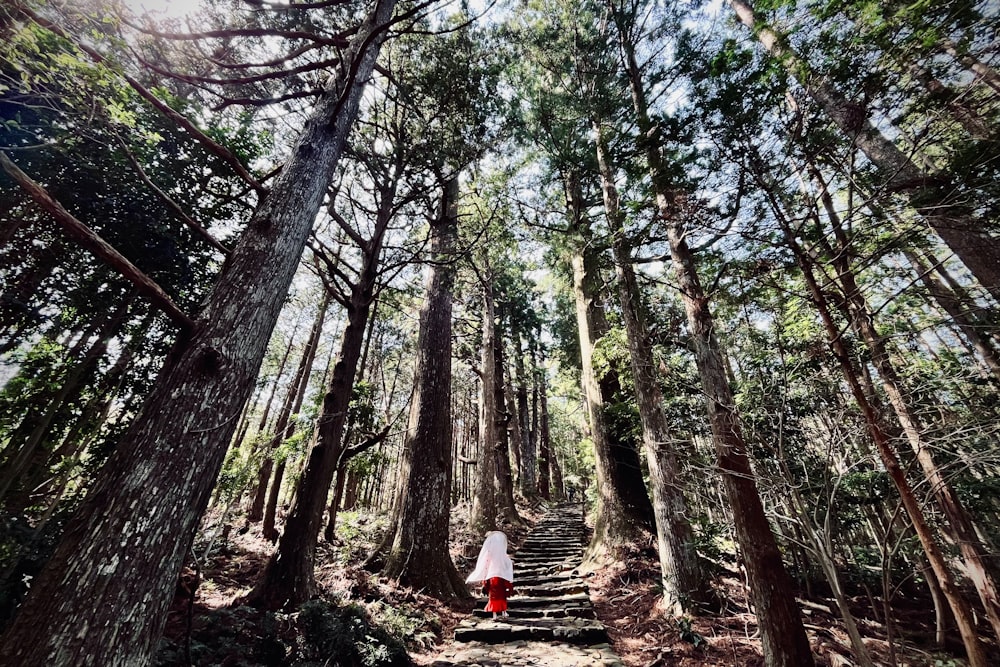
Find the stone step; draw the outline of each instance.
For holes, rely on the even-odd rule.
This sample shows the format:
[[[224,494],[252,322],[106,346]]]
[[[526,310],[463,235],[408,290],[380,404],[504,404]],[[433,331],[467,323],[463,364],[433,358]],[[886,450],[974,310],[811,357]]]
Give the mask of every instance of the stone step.
[[[510,618],[555,618],[572,617],[592,619],[596,618],[595,610],[588,602],[586,605],[576,606],[567,605],[552,607],[525,608],[512,606],[507,610]],[[477,609],[473,614],[479,618],[491,618],[493,613],[482,609]]]
[[[590,600],[589,595],[582,593],[570,593],[565,595],[556,595],[525,597],[519,596],[511,598],[508,602],[510,608],[527,609],[537,609],[567,607],[576,607],[590,605]],[[482,606],[485,608],[486,600],[482,598]]]
[[[554,554],[558,553],[573,554],[582,554],[586,546],[584,543],[564,543],[550,545],[540,544],[523,546],[515,553],[519,557],[528,555],[543,554]]]
[[[514,555],[514,560],[520,563],[536,563],[540,561],[550,561],[559,562],[570,559],[580,560],[583,553],[583,549],[576,549],[572,551],[536,551],[524,554],[519,552]]]
[[[516,591],[520,596],[531,597],[540,597],[557,596],[575,594],[585,594],[589,592],[589,588],[583,581],[578,580],[557,585],[537,586],[515,586]]]
[[[506,644],[485,644],[478,642],[454,644],[443,652],[437,659],[430,663],[430,667],[624,667],[623,663],[608,644],[586,645],[582,646],[563,643],[514,641]]]
[[[551,584],[556,585],[568,582],[579,578],[569,574],[557,573],[539,573],[527,574],[521,571],[515,573],[516,578],[515,583],[517,587],[526,586],[539,586]]]
[[[573,571],[561,564],[554,565],[545,565],[537,567],[519,567],[515,566],[515,579],[520,580],[535,578],[539,578],[563,576],[570,576]]]
[[[569,617],[558,619],[543,618],[529,619],[519,619],[510,617],[494,620],[488,619],[473,621],[465,620],[455,629],[455,642],[480,641],[486,643],[496,644],[514,641],[555,641],[573,644],[596,644],[608,642],[606,628],[598,621]]]

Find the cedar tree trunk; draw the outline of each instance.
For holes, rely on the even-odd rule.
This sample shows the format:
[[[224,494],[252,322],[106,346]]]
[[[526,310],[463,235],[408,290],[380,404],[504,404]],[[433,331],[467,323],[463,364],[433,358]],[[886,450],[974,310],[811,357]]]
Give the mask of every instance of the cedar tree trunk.
[[[0,663],[30,667],[81,665],[132,667],[148,663],[160,636],[176,586],[176,577],[192,541],[244,404],[250,396],[268,341],[353,121],[394,6],[394,0],[381,0],[345,50],[341,67],[331,79],[271,190],[249,222],[206,301],[189,338],[179,341],[138,417],[113,454],[62,539],[0,644]]]

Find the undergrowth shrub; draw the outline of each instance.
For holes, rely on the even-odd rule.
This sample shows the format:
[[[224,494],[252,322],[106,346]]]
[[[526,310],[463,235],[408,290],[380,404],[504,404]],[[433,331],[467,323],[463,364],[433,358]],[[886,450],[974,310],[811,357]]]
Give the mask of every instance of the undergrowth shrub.
[[[190,640],[190,663],[187,657],[187,639],[183,631],[175,631],[161,641],[153,663],[155,667],[199,666],[284,667],[408,667],[411,663],[402,640],[386,629],[375,624],[364,609],[357,605],[339,606],[329,601],[316,600],[304,603],[295,614],[278,614],[246,607],[212,610],[196,614]]]

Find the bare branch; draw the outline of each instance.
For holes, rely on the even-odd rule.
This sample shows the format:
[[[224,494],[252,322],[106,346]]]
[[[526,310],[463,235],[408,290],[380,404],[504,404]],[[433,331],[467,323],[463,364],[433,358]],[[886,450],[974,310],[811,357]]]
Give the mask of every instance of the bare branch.
[[[213,140],[196,127],[192,122],[160,100],[134,78],[123,72],[118,73],[138,93],[164,115],[176,123],[210,152],[224,161],[262,197],[268,193],[266,189],[256,181],[239,159],[226,148]],[[95,63],[106,64],[106,58],[97,50],[83,44],[71,36],[63,29],[50,21],[39,16],[27,7],[19,5],[18,9],[40,26],[67,40],[80,50],[90,56]]]
[[[92,230],[72,215],[40,185],[34,181],[16,166],[4,152],[0,152],[0,165],[39,206],[51,215],[58,224],[66,233],[132,283],[171,319],[185,331],[193,331],[195,322],[176,305],[167,293],[156,283]]]
[[[129,161],[145,184],[177,214],[180,219],[197,235],[228,257],[231,251],[214,237],[202,226],[191,218],[187,214],[167,193],[162,190],[151,180],[121,137],[115,134]]]

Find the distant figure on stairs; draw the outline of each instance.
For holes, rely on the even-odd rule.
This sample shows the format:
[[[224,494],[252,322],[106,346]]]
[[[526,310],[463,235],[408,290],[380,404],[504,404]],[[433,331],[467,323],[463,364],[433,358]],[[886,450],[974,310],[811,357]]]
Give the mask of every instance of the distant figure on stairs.
[[[467,584],[482,582],[483,593],[488,595],[489,600],[485,609],[493,613],[493,618],[496,619],[498,611],[502,616],[507,617],[507,598],[514,593],[513,580],[513,562],[507,554],[507,537],[502,531],[492,531],[487,534],[477,560],[476,567],[466,580]]]

